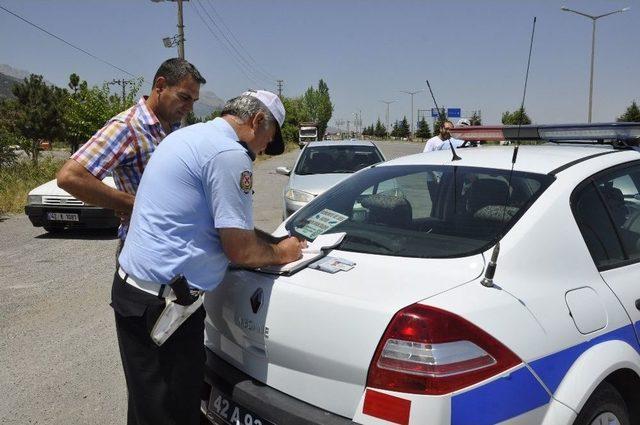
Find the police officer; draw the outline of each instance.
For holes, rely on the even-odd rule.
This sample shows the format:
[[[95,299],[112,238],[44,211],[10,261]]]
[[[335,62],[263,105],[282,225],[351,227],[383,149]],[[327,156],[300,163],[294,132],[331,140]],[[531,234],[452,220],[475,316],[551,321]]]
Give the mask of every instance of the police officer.
[[[145,171],[137,193],[127,240],[119,259],[120,266],[114,277],[112,300],[125,375],[129,392],[129,424],[199,424],[199,398],[204,372],[204,308],[200,308],[185,321],[163,345],[157,347],[148,334],[165,306],[166,283],[176,276],[183,275],[192,289],[211,292],[222,279],[229,263],[249,267],[283,264],[299,259],[304,243],[291,236],[276,242],[254,228],[252,205],[253,170],[252,161],[259,152],[275,155],[283,152],[284,146],[280,129],[284,121],[285,111],[280,99],[271,92],[259,90],[246,92],[226,104],[220,118],[181,129],[170,134],[156,150]]]

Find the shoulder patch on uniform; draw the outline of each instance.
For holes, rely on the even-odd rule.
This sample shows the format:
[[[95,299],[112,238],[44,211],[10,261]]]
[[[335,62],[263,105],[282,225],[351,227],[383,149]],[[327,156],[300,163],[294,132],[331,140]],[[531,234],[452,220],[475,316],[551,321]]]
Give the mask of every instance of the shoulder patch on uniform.
[[[248,194],[252,189],[252,172],[248,170],[246,170],[241,173],[240,178],[240,187],[243,191],[243,192]]]

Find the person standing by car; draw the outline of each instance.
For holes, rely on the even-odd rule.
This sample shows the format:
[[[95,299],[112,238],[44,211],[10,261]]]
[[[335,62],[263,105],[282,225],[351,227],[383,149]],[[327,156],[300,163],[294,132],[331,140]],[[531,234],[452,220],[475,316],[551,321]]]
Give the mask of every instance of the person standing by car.
[[[150,157],[159,143],[170,133],[179,127],[181,119],[192,110],[194,102],[198,100],[200,85],[207,83],[195,66],[183,59],[174,58],[164,61],[155,74],[151,93],[138,101],[135,105],[112,118],[66,162],[57,175],[58,186],[86,203],[115,210],[122,219],[118,234],[123,242],[127,232],[127,223],[133,207],[135,195],[143,172]],[[117,190],[108,186],[100,181],[111,170]]]
[[[176,278],[186,282],[191,290],[211,291],[220,283],[229,264],[250,267],[285,264],[301,257],[301,249],[307,243],[294,237],[287,237],[278,240],[253,228],[252,161],[259,152],[275,155],[283,152],[284,148],[280,127],[284,123],[285,110],[279,98],[271,92],[259,90],[246,92],[226,104],[220,118],[181,129],[168,136],[151,159],[142,178],[134,207],[127,241],[119,258],[120,266],[114,277],[112,297],[118,337],[129,394],[129,423],[160,424],[199,424],[200,388],[204,378],[204,309],[200,305],[160,347],[151,336],[163,316],[167,284],[172,288]]]
[[[451,137],[450,131],[454,126],[452,122],[446,119],[440,127],[439,131],[439,135],[431,138],[427,141],[423,152],[429,152],[439,150],[448,149],[450,144],[455,148],[462,145],[463,141],[456,139]]]

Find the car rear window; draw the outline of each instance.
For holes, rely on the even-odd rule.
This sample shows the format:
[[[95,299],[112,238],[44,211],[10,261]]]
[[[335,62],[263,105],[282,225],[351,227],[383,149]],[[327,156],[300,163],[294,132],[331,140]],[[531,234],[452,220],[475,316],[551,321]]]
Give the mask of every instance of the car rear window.
[[[320,233],[347,232],[346,236],[340,248],[344,250],[387,255],[428,258],[440,258],[466,256],[486,249],[493,244],[511,227],[553,180],[552,176],[530,173],[512,172],[508,170],[468,167],[414,165],[374,167],[352,176],[319,197],[300,211],[286,226],[290,233],[312,240]]]
[[[375,146],[345,146],[333,145],[329,146],[308,147],[304,150],[295,170],[295,174],[305,175],[314,174],[343,173],[353,173],[361,169],[377,163],[384,160]]]

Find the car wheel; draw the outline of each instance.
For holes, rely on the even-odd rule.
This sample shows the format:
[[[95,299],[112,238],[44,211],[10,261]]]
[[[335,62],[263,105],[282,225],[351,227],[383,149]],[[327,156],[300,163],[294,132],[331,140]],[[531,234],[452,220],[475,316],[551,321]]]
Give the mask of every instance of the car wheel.
[[[575,420],[574,425],[630,425],[629,413],[625,401],[615,387],[605,381],[596,388],[596,389],[587,401]]]

